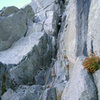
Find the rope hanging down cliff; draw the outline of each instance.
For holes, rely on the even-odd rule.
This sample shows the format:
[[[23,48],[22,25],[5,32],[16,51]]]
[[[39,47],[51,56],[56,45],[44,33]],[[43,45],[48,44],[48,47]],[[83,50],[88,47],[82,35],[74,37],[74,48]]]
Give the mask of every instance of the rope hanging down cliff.
[[[51,66],[54,66],[53,68],[50,68],[46,77],[45,86],[44,90],[41,95],[39,100],[42,100],[43,99],[43,95],[48,83],[51,71],[52,69],[52,78],[53,80],[49,89],[47,93],[46,100],[48,100],[51,90],[54,86],[56,75],[57,71],[55,70],[56,68],[55,69],[54,62],[55,64],[55,59],[53,59]]]

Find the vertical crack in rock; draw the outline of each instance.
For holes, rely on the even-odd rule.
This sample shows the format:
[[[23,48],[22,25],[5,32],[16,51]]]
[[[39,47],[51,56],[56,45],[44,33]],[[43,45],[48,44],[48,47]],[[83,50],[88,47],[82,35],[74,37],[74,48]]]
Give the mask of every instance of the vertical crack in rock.
[[[88,21],[90,12],[90,5],[92,0],[32,0],[32,3],[24,8],[18,9],[14,7],[10,7],[9,9],[4,12],[0,11],[0,28],[2,31],[0,36],[4,36],[5,44],[6,44],[7,37],[9,42],[10,41],[7,35],[2,33],[6,32],[2,28],[8,29],[7,33],[9,36],[14,35],[11,39],[16,38],[17,34],[19,37],[19,39],[15,40],[14,39],[15,43],[11,42],[12,45],[6,50],[2,46],[0,49],[0,92],[1,100],[58,100],[95,100],[99,100],[99,72],[93,76],[84,68],[83,63],[85,57],[82,56],[88,56],[88,49],[90,45],[90,52],[93,54],[95,51],[95,44],[96,44],[94,39],[90,39],[88,47],[88,29],[90,26]],[[16,20],[16,17],[19,21],[19,25],[15,20],[15,24],[12,19]],[[21,25],[24,32],[20,32],[20,25]],[[11,24],[12,30],[8,26],[9,22]],[[15,29],[17,24],[19,33]],[[1,37],[1,42],[2,43],[4,37]],[[16,15],[20,15],[17,18]],[[21,18],[23,19],[21,23]],[[11,9],[11,12],[8,10]],[[32,8],[34,11],[33,13]]]
[[[2,86],[2,96],[6,91],[6,84],[7,78],[6,74],[3,75]]]
[[[93,46],[94,48],[93,44],[93,40],[91,40],[91,54],[94,54],[94,49]]]
[[[93,51],[95,55],[96,56],[100,56],[100,26],[99,28],[100,24],[99,21],[100,23],[100,12],[99,14],[100,8],[100,0],[91,0],[91,4],[90,9],[88,23],[88,30],[87,41],[87,45],[88,49],[87,47],[88,53],[89,56],[92,52],[91,51],[91,42],[93,39]]]
[[[6,91],[6,85],[7,79],[6,72],[6,68],[0,61],[0,96],[2,94],[3,95]]]
[[[6,76],[7,74],[7,80],[5,74],[2,74],[0,81],[2,81],[2,84],[0,84],[0,89],[1,87],[3,91],[0,91],[3,95],[4,92],[4,98],[4,100],[6,100],[6,93],[10,93],[13,94],[12,92],[8,90],[10,88],[14,90],[15,91],[21,85],[26,85],[26,87],[33,85],[36,87],[36,85],[44,85],[45,77],[47,74],[49,68],[53,67],[52,63],[51,65],[52,59],[52,58],[56,59],[57,51],[56,43],[54,43],[57,39],[59,30],[60,28],[60,24],[57,23],[61,23],[60,16],[60,6],[58,3],[52,2],[56,0],[45,1],[47,0],[36,1],[34,0],[33,1],[33,7],[35,10],[35,6],[39,12],[35,12],[35,17],[39,18],[39,20],[37,23],[36,21],[32,22],[31,20],[27,20],[30,19],[30,16],[33,18],[34,15],[30,15],[30,8],[28,5],[28,9],[26,6],[24,9],[20,9],[19,12],[21,11],[24,12],[25,16],[26,19],[24,24],[23,24],[20,26],[26,25],[26,29],[24,33],[25,33],[19,40],[15,41],[16,42],[11,44],[13,44],[9,49],[1,51],[0,54],[0,62],[2,62],[5,68],[6,66],[7,68],[6,72],[7,70]],[[46,27],[47,31],[43,30],[43,22],[46,21],[47,19],[47,25]],[[10,100],[14,97],[9,94],[8,100],[9,98]],[[22,97],[27,98],[30,96],[27,97],[28,93],[26,96],[26,94]],[[42,28],[42,30],[40,29],[34,29],[36,28]],[[34,96],[31,97],[34,98],[39,99]],[[46,14],[47,12],[47,17],[43,14]],[[51,81],[51,79],[49,79],[49,84]],[[5,94],[4,91],[5,93],[7,86],[7,91]],[[16,98],[20,98],[22,96],[20,96]],[[40,6],[37,4],[38,2],[40,5]],[[41,6],[43,8],[38,8]],[[12,14],[15,15],[16,15],[16,13]],[[28,16],[28,19],[27,18],[26,16]],[[26,89],[25,89],[26,91],[28,90]],[[36,2],[36,5],[34,5],[35,4]],[[28,11],[29,9],[29,13]],[[22,15],[21,17],[23,17]],[[40,24],[38,25],[36,24]],[[35,26],[37,25],[37,27]]]
[[[76,56],[78,57],[79,56],[83,56],[81,55],[87,56],[87,39],[88,25],[88,19],[90,4],[90,0],[77,0],[76,4],[77,6],[77,13],[76,28],[77,32],[76,39],[77,43],[76,41]]]
[[[96,89],[97,100],[99,100],[99,96],[98,89],[96,82],[94,78],[95,78],[95,77],[94,73],[92,76],[91,74],[91,77],[93,81],[94,85]]]

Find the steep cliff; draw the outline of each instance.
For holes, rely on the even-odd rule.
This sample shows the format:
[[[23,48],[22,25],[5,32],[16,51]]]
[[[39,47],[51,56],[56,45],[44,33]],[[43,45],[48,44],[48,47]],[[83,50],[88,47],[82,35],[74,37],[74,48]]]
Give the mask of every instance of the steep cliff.
[[[100,0],[33,0],[30,4],[20,9],[13,7],[14,6],[5,8],[0,11],[0,92],[1,100],[100,100],[100,68],[100,37],[99,20]]]

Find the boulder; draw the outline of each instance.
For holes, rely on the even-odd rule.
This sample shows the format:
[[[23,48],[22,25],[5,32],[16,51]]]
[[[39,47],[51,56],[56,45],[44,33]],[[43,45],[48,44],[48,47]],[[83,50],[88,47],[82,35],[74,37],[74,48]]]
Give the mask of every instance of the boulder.
[[[13,43],[15,41],[19,39],[25,35],[27,30],[26,19],[26,14],[22,11],[18,11],[18,12],[14,14],[7,17],[5,17],[1,18],[0,23],[0,51],[3,50],[8,49]]]
[[[31,5],[35,13],[39,12],[49,6],[53,3],[54,3],[55,0],[43,0],[39,1],[41,0],[34,1],[36,0],[32,0]]]
[[[50,65],[52,58],[53,54],[52,56],[54,49],[53,51],[53,46],[51,40],[52,42],[52,37],[50,37],[42,32],[34,32],[20,39],[15,43],[12,46],[12,47],[7,50],[0,52],[0,62],[2,62],[5,66],[7,70],[8,74],[7,82],[7,86],[12,88],[17,87],[22,84],[28,84],[30,85],[35,83],[35,76],[39,71],[39,70],[48,68]]]
[[[26,13],[27,17],[32,21],[33,21],[34,15],[34,13],[32,7],[29,5],[25,6],[25,7],[20,10],[22,10]]]
[[[22,85],[18,87],[19,88],[15,90],[15,91],[11,89],[8,89],[8,91],[4,93],[1,97],[1,100],[46,100],[47,97],[48,99],[49,100],[57,100],[56,95],[56,89],[55,88],[43,90],[45,89],[41,86],[39,85],[25,86],[27,85]],[[43,95],[43,99],[42,97]]]
[[[84,66],[82,64],[84,60],[84,57],[79,57],[76,62],[73,68],[73,71],[70,79],[69,80],[69,81],[66,85],[66,86],[62,95],[62,99],[60,100],[97,100],[97,91],[91,75],[90,75],[86,69],[84,69]]]
[[[59,16],[60,14],[60,7],[57,1],[56,3],[56,0],[43,0],[39,1],[41,0],[34,1],[36,0],[32,0],[31,4],[30,4],[32,7],[35,14],[34,21],[37,22],[38,20],[38,22],[43,24],[47,17],[46,14],[47,11],[52,11],[56,12],[56,16]],[[52,14],[52,13],[51,12],[51,14]],[[50,17],[49,16],[49,18],[50,18]]]
[[[1,10],[3,11],[0,12],[0,16],[6,16],[6,17],[19,11],[19,9],[18,8],[14,6],[9,6],[11,7],[7,7]]]
[[[98,95],[98,100],[100,100],[100,70],[96,71],[98,72],[95,72],[93,76],[94,76],[94,80],[97,88],[98,93],[97,91]]]
[[[57,30],[58,26],[57,28],[58,24],[58,20],[59,21],[57,13],[53,11],[47,11],[46,14],[47,17],[44,23],[44,30],[47,34],[52,35],[57,35],[57,34],[58,28]]]
[[[42,86],[45,82],[45,80],[40,81],[41,73],[41,69],[43,69],[45,73],[48,68],[49,67],[50,67],[51,62],[54,55],[55,50],[54,45],[55,47],[55,38],[52,36],[47,35],[49,34],[44,33],[43,26],[43,22],[42,24],[38,23],[34,23],[32,22],[33,16],[34,15],[32,11],[31,6],[28,5],[20,10],[16,13],[10,15],[6,17],[0,17],[0,22],[4,21],[4,25],[1,23],[1,24],[0,28],[3,25],[3,27],[4,27],[7,22],[7,25],[10,24],[10,22],[11,20],[11,24],[10,26],[6,28],[8,29],[4,31],[2,27],[1,29],[2,31],[1,36],[3,37],[0,37],[1,41],[0,52],[0,61],[4,66],[6,69],[6,73],[5,73],[7,77],[6,82],[6,89],[12,88],[13,89],[14,89],[20,85],[27,85],[38,84],[42,84]],[[6,32],[7,33],[3,35],[3,32]],[[5,22],[5,18],[8,21],[6,22]],[[15,19],[18,19],[19,16],[19,20],[18,21]],[[42,73],[43,77],[45,76]],[[14,21],[15,23],[12,22]],[[21,17],[20,15],[21,13]],[[13,18],[14,16],[15,18]],[[28,19],[30,20],[27,20]],[[6,49],[8,50],[5,50]]]
[[[4,50],[9,48],[13,43],[14,42],[22,37],[24,37],[26,35],[28,28],[28,24],[32,23],[34,17],[34,13],[31,6],[29,5],[27,5],[27,6],[19,10],[19,9],[13,6],[5,8],[4,9],[2,12],[2,16],[0,16],[0,51]],[[7,16],[8,15],[10,16]],[[40,26],[41,28],[41,25]]]
[[[1,100],[39,100],[39,98],[42,92],[42,87],[37,85],[38,86],[34,85],[36,86],[21,86],[15,91],[14,91],[10,89],[1,97]]]

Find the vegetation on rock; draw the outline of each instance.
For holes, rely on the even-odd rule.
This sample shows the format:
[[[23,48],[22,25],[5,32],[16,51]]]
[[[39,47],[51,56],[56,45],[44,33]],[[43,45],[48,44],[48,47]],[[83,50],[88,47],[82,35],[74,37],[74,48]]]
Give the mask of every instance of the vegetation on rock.
[[[100,57],[94,56],[90,57],[87,57],[83,63],[84,67],[89,71],[87,72],[93,73],[99,69],[100,69]]]

